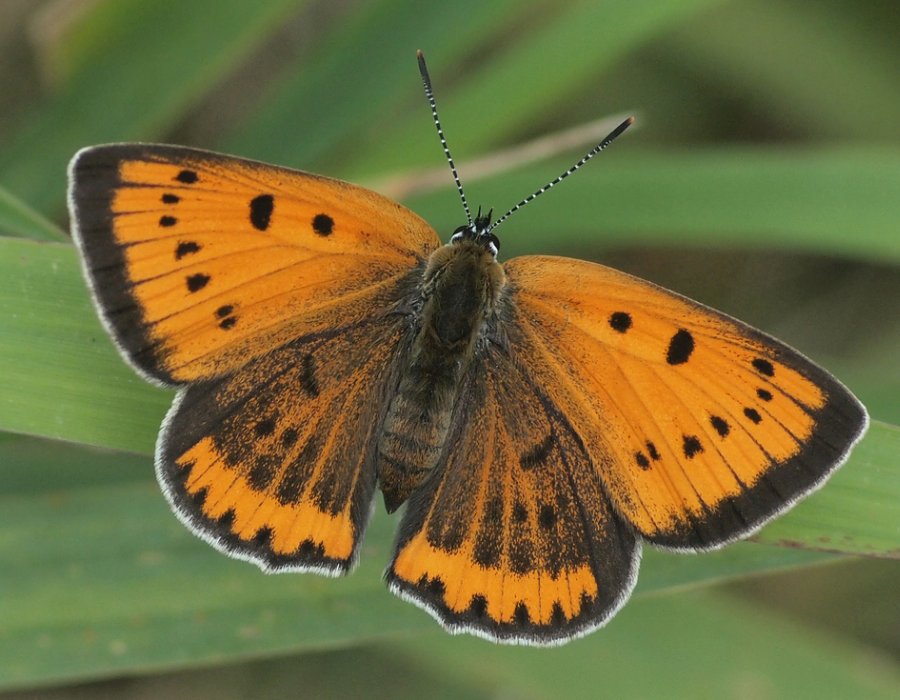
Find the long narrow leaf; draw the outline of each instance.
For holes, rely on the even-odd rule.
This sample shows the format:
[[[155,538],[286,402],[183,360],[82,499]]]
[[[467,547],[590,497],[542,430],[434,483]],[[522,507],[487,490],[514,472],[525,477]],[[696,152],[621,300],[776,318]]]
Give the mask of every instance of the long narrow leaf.
[[[60,89],[23,119],[23,127],[0,152],[0,182],[40,211],[55,211],[64,201],[65,165],[78,148],[96,143],[145,139],[159,134],[205,93],[256,44],[266,38],[275,23],[298,4],[300,0],[270,0],[264,3],[245,3],[238,0],[199,0],[189,3],[167,0],[148,3],[138,0],[118,0],[96,4],[72,29],[67,41],[80,42],[85,33],[102,42],[103,50],[90,52]],[[98,29],[106,32],[98,38]]]
[[[346,579],[328,579],[312,575],[265,575],[250,564],[229,559],[189,534],[169,511],[152,475],[150,459],[8,436],[0,442],[0,464],[14,476],[15,488],[0,496],[0,588],[0,688],[142,670],[349,645],[398,633],[419,633],[433,628],[434,623],[426,614],[392,596],[380,581],[396,522],[379,509],[365,540],[360,569]],[[705,556],[691,557],[647,551],[643,561],[639,593],[657,592],[826,560],[830,555],[747,543]]]

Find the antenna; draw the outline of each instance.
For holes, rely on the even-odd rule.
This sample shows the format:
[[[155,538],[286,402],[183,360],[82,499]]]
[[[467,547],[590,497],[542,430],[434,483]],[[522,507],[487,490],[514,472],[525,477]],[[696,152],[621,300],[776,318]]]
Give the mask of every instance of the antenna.
[[[434,96],[430,78],[427,69],[424,56],[421,50],[417,50],[417,56],[420,73],[422,77],[427,99],[431,108],[433,118],[439,137],[442,146],[448,162],[462,203],[467,217],[467,224],[472,225],[473,221],[467,200],[452,157],[444,135],[438,115]]]
[[[629,116],[583,157],[560,175],[519,202],[494,222],[481,231],[482,235],[490,233],[513,214],[545,192],[553,187],[582,167],[589,160],[609,146],[612,142],[634,123],[634,117]],[[439,119],[430,78],[427,69],[424,56],[421,50],[417,50],[418,63],[424,86],[427,99],[431,108],[433,119],[467,217],[468,227],[473,228],[473,220],[457,170],[447,144]],[[480,208],[474,226],[485,225],[490,219],[490,213],[485,217],[481,217]]]
[[[634,123],[634,117],[630,116],[620,124],[597,145],[576,163],[560,175],[522,200],[494,222],[486,231],[490,233],[513,214],[545,192],[553,187],[583,166],[586,162],[609,146],[612,142]]]

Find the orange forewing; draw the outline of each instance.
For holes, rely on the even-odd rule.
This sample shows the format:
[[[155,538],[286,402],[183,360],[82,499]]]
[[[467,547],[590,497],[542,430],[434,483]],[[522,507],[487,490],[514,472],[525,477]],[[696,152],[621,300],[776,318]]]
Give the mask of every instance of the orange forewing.
[[[298,337],[360,321],[377,296],[420,263],[439,242],[433,230],[415,214],[380,195],[342,181],[232,157],[181,147],[129,144],[93,147],[80,152],[70,165],[70,193],[74,230],[97,301],[108,326],[129,360],[146,375],[166,383],[182,383],[226,374],[253,358]]]
[[[699,549],[714,547],[753,531],[819,483],[841,463],[866,426],[865,408],[835,379],[788,346],[733,319],[659,287],[606,267],[572,259],[532,256],[510,260],[504,267],[514,289],[516,342],[520,359],[566,414],[584,441],[616,510],[649,541],[672,548]]]

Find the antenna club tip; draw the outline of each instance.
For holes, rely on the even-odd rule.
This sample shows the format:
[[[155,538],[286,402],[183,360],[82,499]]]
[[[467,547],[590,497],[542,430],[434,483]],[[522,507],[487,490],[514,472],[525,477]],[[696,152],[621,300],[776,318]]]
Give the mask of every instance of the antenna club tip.
[[[635,123],[635,118],[634,116],[630,116],[625,120],[625,124],[629,127]],[[418,53],[421,55],[421,52]]]
[[[417,49],[416,53],[419,70],[422,77],[426,84],[428,84],[430,90],[430,77],[429,79],[425,58],[423,52],[419,49]]]

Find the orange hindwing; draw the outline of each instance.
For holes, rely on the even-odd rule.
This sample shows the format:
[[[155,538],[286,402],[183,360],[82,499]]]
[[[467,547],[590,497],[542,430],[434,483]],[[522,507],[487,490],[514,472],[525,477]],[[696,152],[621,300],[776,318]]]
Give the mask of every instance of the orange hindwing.
[[[486,345],[458,401],[456,420],[442,464],[423,487],[412,496],[400,526],[396,552],[386,575],[392,590],[424,607],[451,631],[469,631],[489,639],[534,644],[557,643],[586,633],[604,623],[627,599],[636,580],[641,545],[630,528],[617,517],[585,445],[547,392],[532,384],[525,371],[505,351],[493,343]]]

